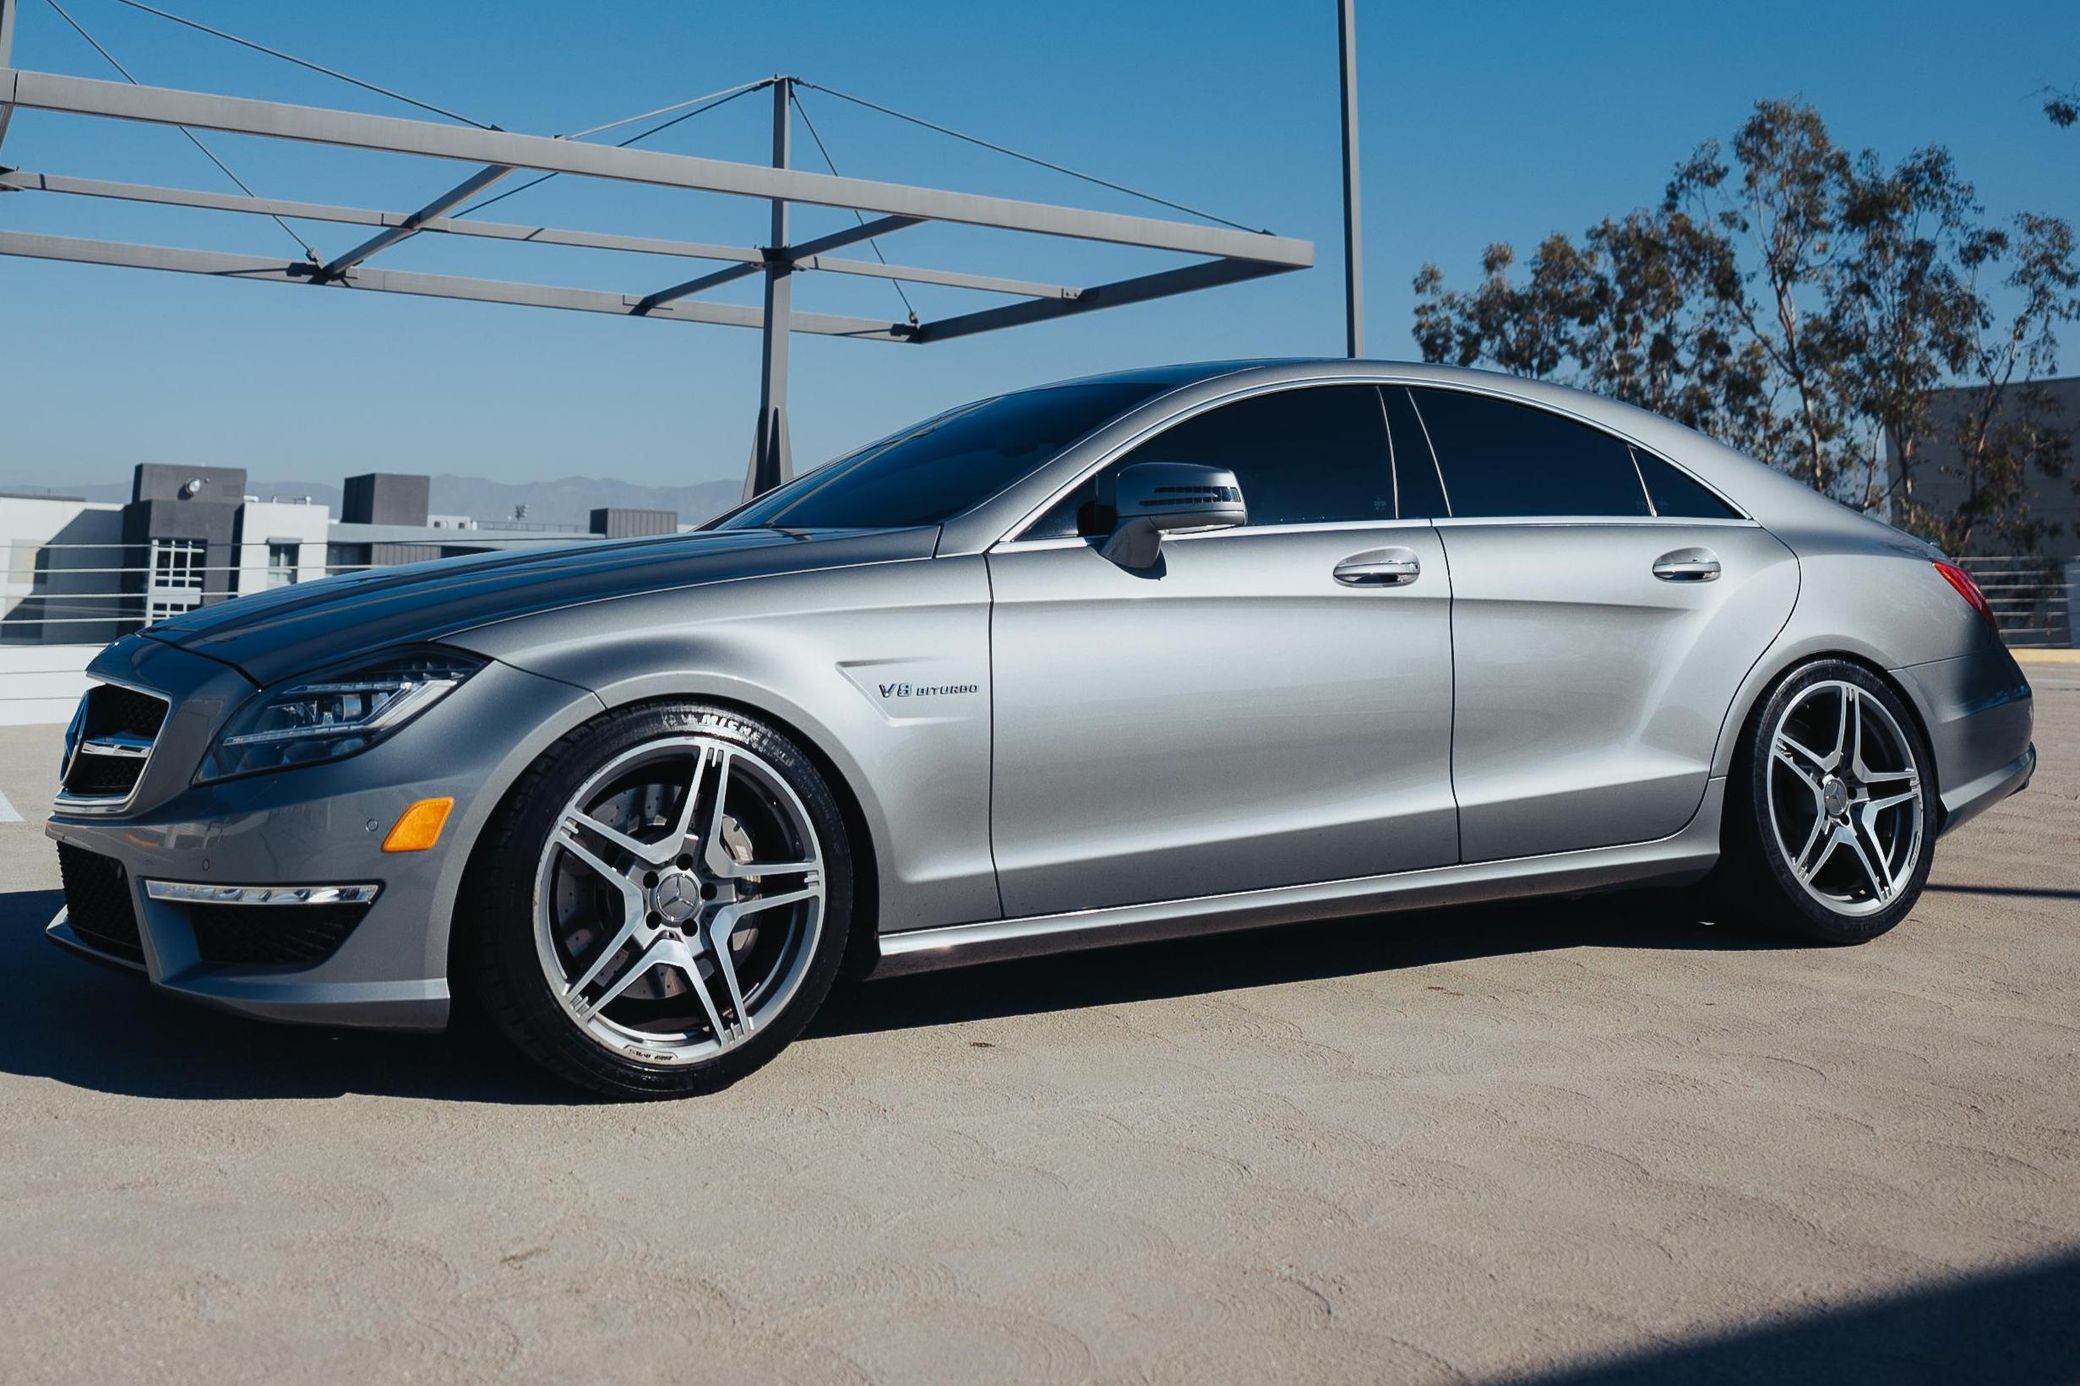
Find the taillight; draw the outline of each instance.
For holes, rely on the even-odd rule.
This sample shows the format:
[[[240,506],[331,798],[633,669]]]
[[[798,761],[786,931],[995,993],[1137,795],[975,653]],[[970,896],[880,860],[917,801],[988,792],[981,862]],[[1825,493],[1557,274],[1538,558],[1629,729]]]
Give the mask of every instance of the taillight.
[[[1998,623],[1987,599],[1973,578],[1964,570],[1948,562],[1936,561],[1932,565],[1944,579],[1973,609],[1984,620],[1998,629]]]

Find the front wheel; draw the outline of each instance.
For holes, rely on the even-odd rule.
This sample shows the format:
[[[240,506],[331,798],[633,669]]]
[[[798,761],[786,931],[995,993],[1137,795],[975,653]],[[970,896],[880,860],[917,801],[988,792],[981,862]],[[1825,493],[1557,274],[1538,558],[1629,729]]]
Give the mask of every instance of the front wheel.
[[[472,873],[472,968],[491,1018],[522,1050],[561,1076],[598,1091],[621,1096],[664,1097],[713,1090],[755,1070],[799,1034],[829,991],[843,957],[852,904],[850,850],[837,802],[814,763],[785,734],[748,715],[700,704],[674,703],[625,709],[579,729],[542,756],[511,794]]]
[[[1930,755],[1912,715],[1896,694],[1871,672],[1845,660],[1819,660],[1800,667],[1779,683],[1745,730],[1728,796],[1724,857],[1706,885],[1707,902],[1731,922],[1748,923],[1824,943],[1859,943],[1888,931],[1915,906],[1932,864],[1937,807]]]

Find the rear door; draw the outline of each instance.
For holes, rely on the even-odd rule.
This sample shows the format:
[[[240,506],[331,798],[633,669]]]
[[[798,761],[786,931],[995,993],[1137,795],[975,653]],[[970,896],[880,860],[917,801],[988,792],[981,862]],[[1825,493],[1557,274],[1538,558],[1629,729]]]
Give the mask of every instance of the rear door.
[[[1096,538],[1077,532],[1089,482],[1021,536],[991,550],[994,752],[992,835],[1005,911],[1014,916],[1177,899],[1452,863],[1458,850],[1450,783],[1450,579],[1436,532],[1425,518],[1400,519],[1378,389],[1362,384],[1290,388],[1215,406],[1158,434],[1112,465],[1148,460],[1208,462],[1235,470],[1251,515],[1246,527],[1167,537],[1155,571],[1127,571],[1101,556]]]
[[[1702,801],[1720,728],[1738,685],[1789,616],[1797,591],[1797,563],[1787,548],[1681,469],[1571,416],[1471,391],[1421,388],[1405,392],[1414,430],[1396,428],[1397,448],[1427,447],[1439,466],[1446,513],[1436,524],[1452,570],[1455,697],[1452,749],[1464,861],[1482,861],[1662,838],[1683,828]]]

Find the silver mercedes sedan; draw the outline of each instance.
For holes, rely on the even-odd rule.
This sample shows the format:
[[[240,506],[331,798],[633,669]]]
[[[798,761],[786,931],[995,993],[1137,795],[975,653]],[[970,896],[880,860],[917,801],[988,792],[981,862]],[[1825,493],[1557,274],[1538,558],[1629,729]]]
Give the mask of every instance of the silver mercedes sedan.
[[[1971,579],[1930,547],[1659,417],[1565,389],[1457,369],[1344,361],[1190,365],[1100,377],[1002,395],[941,414],[792,481],[691,534],[427,563],[271,591],[159,623],[106,649],[71,729],[53,818],[67,901],[49,936],[188,998],[271,1020],[437,1029],[464,996],[555,1074],[608,1094],[658,1097],[713,1089],[758,1068],[799,1033],[842,973],[888,974],[1168,936],[1527,895],[1689,885],[1700,917],[1837,945],[1874,938],[1912,910],[1939,836],[2029,782],[2033,696]]]

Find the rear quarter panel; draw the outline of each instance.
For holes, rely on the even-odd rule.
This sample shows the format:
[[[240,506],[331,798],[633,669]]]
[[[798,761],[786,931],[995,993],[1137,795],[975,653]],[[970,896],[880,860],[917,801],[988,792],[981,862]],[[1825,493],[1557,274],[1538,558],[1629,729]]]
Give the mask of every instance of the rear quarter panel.
[[[1928,545],[1844,511],[1841,524],[1783,525],[1774,530],[1798,555],[1802,573],[1799,600],[1783,632],[1744,682],[1719,739],[1714,773],[1729,773],[1744,724],[1771,684],[1806,659],[1846,654],[1885,671],[1914,708],[1934,751],[1939,792],[1951,808],[1952,791],[2023,755],[2029,745],[2032,717],[2028,682],[1998,636],[1934,570]]]

